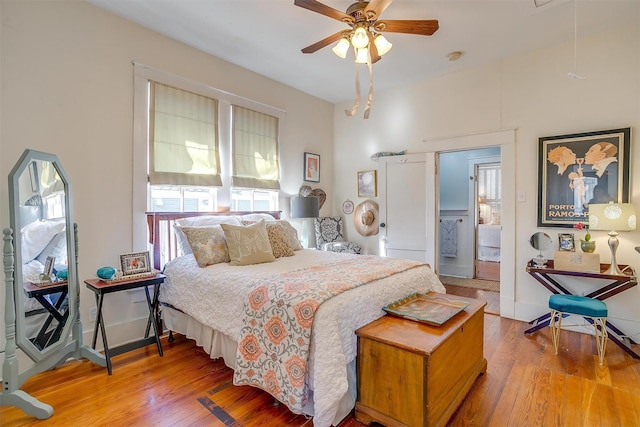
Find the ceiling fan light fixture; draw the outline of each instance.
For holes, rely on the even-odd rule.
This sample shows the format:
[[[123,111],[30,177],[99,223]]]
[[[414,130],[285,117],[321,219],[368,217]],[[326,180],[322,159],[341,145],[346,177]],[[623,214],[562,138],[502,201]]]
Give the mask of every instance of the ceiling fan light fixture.
[[[364,48],[360,48],[356,49],[356,57],[355,62],[358,63],[366,64],[368,62],[369,54],[369,49],[365,47]]]
[[[392,43],[389,42],[382,34],[378,34],[374,39],[374,43],[377,49],[378,54],[381,56],[385,55],[386,53],[390,51],[392,47]]]
[[[343,59],[345,59],[349,49],[350,45],[348,38],[344,37],[340,39],[340,40],[331,50],[335,53],[334,54]]]
[[[360,26],[355,29],[351,41],[352,45],[357,49],[366,48],[369,43],[369,39],[367,31],[364,27]]]

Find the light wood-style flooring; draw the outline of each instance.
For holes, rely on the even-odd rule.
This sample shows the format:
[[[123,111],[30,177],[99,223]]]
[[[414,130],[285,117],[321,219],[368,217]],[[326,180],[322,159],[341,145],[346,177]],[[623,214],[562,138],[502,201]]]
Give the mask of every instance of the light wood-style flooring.
[[[12,407],[0,407],[0,423],[3,427],[26,426],[235,426],[239,427],[312,426],[312,421],[302,416],[293,415],[284,406],[274,406],[272,398],[258,389],[232,386],[232,372],[220,360],[212,360],[190,340],[177,334],[175,342],[170,343],[163,337],[164,357],[159,357],[153,345],[115,357],[113,376],[108,376],[105,369],[84,361],[73,361],[28,379],[22,389],[55,408],[51,419],[39,421]],[[479,377],[467,397],[449,422],[450,426],[640,426],[640,361],[633,359],[612,343],[608,343],[605,366],[598,366],[594,341],[591,336],[573,332],[561,332],[561,353],[555,356],[548,328],[530,336],[523,336],[527,323],[485,314],[484,354],[488,362],[487,372]],[[341,423],[340,427],[363,426],[351,415]]]

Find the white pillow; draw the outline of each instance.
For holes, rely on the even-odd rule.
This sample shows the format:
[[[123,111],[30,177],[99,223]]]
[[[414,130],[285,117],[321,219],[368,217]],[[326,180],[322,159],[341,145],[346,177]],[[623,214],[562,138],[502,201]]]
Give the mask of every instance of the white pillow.
[[[65,219],[55,221],[36,221],[26,225],[21,231],[22,259],[22,263],[25,264],[35,259],[45,248],[54,237],[65,229]]]
[[[265,213],[252,213],[254,214],[250,214],[242,215],[241,219],[244,221],[259,221],[263,219],[266,221],[272,221],[276,218],[269,214]]]
[[[52,239],[42,251],[37,255],[36,260],[44,265],[48,256],[55,257],[55,265],[67,264],[67,249],[66,240],[67,236],[65,230],[55,235]]]
[[[218,225],[223,223],[235,225],[241,225],[240,218],[235,215],[204,215],[202,216],[197,216],[185,218],[182,218],[175,220],[175,225],[180,227],[187,226],[192,227]]]
[[[187,238],[181,228],[184,227],[208,227],[221,224],[242,225],[239,217],[232,215],[205,215],[203,216],[198,216],[178,219],[174,223],[174,230],[176,237],[177,244],[180,254],[183,255],[191,254],[192,251]]]

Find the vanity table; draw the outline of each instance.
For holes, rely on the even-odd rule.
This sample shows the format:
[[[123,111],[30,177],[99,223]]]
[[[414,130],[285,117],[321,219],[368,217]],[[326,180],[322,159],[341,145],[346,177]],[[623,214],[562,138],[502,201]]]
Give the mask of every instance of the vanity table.
[[[49,314],[40,329],[36,337],[31,339],[38,349],[43,350],[51,343],[57,342],[66,323],[69,314],[67,297],[68,293],[68,285],[67,281],[61,281],[43,285],[39,285],[29,282],[23,283],[23,287],[26,294],[29,298],[35,298],[46,310]],[[52,304],[46,296],[59,294],[57,300]],[[54,319],[58,322],[53,331],[48,331],[50,326]]]
[[[542,285],[554,294],[573,295],[571,291],[557,280],[557,277],[573,277],[585,280],[601,279],[607,281],[597,289],[583,296],[600,300],[604,300],[619,294],[637,285],[637,280],[635,272],[631,266],[620,265],[620,270],[630,275],[613,275],[604,273],[609,268],[609,264],[600,264],[600,273],[556,270],[552,260],[547,261],[545,267],[537,266],[532,260],[527,264],[526,271]],[[618,329],[612,322],[608,320],[606,326],[610,339],[635,359],[640,359],[640,355],[629,346],[637,343],[624,336],[623,332]],[[530,334],[548,326],[550,322],[550,312],[529,322],[532,326],[523,333]]]

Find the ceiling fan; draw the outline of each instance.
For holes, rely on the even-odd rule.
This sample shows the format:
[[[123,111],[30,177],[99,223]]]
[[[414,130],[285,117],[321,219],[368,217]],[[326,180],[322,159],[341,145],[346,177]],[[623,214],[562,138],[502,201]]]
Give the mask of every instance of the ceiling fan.
[[[438,30],[439,25],[437,20],[379,20],[380,16],[393,0],[359,0],[349,6],[345,13],[314,0],[294,0],[295,5],[341,21],[349,25],[350,29],[340,31],[302,49],[302,53],[313,53],[338,40],[338,44],[333,49],[334,53],[344,59],[351,44],[354,48],[357,63],[367,63],[367,58],[373,63],[377,62],[382,56],[390,50],[392,45],[383,37],[382,32],[392,32],[430,36]]]

